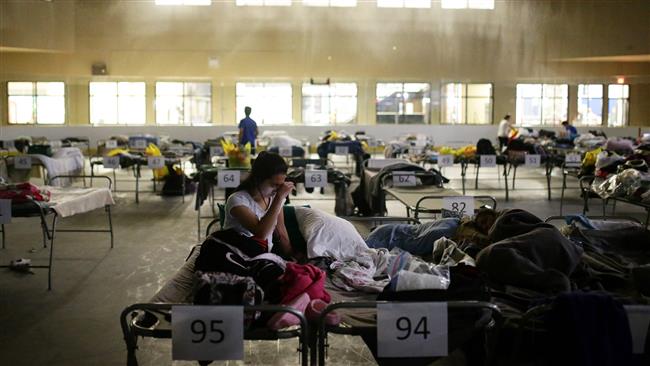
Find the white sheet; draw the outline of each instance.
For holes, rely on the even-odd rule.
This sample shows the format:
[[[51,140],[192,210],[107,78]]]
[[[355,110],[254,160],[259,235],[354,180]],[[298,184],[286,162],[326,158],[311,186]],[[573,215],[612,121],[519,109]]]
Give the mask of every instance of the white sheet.
[[[84,156],[78,148],[63,148],[56,151],[51,158],[44,155],[36,154],[29,154],[34,158],[40,160],[47,172],[48,180],[59,175],[78,175],[83,172],[84,162]],[[62,178],[49,183],[58,186],[65,186],[71,184],[71,180],[67,178]]]
[[[60,217],[67,217],[101,208],[107,205],[115,205],[111,192],[108,188],[63,188],[48,186],[42,187],[51,192],[51,199],[49,205]]]

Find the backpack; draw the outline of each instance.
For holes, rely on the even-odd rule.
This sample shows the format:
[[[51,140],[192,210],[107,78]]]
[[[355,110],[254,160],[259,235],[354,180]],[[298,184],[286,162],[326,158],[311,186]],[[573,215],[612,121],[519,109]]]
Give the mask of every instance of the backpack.
[[[164,185],[163,186],[161,194],[164,196],[176,196],[190,194],[194,193],[196,190],[196,183],[186,176],[183,172],[179,172],[174,169],[171,169],[169,174],[166,176]],[[185,189],[182,193],[183,184],[183,180],[185,180]]]
[[[490,140],[484,138],[480,138],[482,139],[479,139],[476,145],[476,150],[477,155],[496,155],[496,151]]]

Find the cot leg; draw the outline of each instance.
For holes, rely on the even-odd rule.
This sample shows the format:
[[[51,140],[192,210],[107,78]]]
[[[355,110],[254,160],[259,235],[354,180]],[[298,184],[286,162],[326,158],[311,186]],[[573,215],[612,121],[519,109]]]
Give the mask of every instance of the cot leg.
[[[186,188],[185,179],[185,175],[184,170],[181,169],[182,173],[182,185],[181,189],[182,203],[186,202],[185,201],[185,186]]]
[[[137,366],[138,364],[136,355],[137,345],[137,337],[133,336],[130,331],[127,323],[129,315],[127,313],[123,312],[120,318],[121,328],[122,326],[123,335],[127,348],[127,366]]]
[[[47,241],[49,237],[47,223],[45,217],[41,217],[41,222],[43,238],[43,248],[47,248]]]
[[[517,169],[517,165],[515,165],[514,168],[512,180],[512,188],[514,191],[515,187],[515,182]]]
[[[52,223],[52,231],[50,239],[50,251],[49,255],[48,274],[48,291],[52,290],[52,285],[51,280],[52,274],[53,252],[54,243],[56,228],[57,215],[55,213],[54,216]]]
[[[110,238],[110,248],[113,249],[114,247],[114,235],[112,221],[112,217],[110,205],[107,205],[106,204],[105,209],[107,213],[109,226]]]
[[[552,171],[553,169],[551,165],[550,169],[547,165],[546,172],[547,188],[548,198],[549,202],[551,199],[551,177]]]
[[[135,201],[137,205],[139,202],[139,185],[140,169],[140,165],[138,164],[136,164],[135,171],[135,178],[136,182],[135,193]]]
[[[116,193],[117,191],[117,184],[116,173],[116,169],[112,169],[113,179],[113,192]]]
[[[466,179],[467,163],[461,161],[461,172],[462,190],[464,196],[466,192]]]
[[[475,168],[476,172],[475,179],[475,188],[477,191],[478,187],[478,181],[479,175],[480,165],[476,165]]]
[[[90,187],[93,187],[94,168],[94,166],[91,161],[90,164]]]
[[[508,179],[508,175],[510,168],[506,163],[503,170],[505,189],[505,195],[506,201],[509,201],[509,192]]]
[[[562,216],[562,210],[564,207],[564,191],[566,188],[566,172],[562,172],[562,193],[560,193],[560,216]]]
[[[325,364],[325,356],[326,349],[327,335],[325,329],[324,324],[322,324],[318,333],[318,366],[324,366]]]
[[[616,211],[616,207],[617,201],[616,200],[613,201],[612,209],[612,213],[614,216]]]

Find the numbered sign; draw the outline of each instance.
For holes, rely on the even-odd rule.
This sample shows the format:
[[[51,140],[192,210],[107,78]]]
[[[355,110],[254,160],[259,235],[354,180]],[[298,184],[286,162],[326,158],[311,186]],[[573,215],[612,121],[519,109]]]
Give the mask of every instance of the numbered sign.
[[[147,141],[144,139],[135,139],[137,140],[133,140],[133,146],[131,147],[138,149],[146,149],[147,145]]]
[[[368,168],[375,169],[381,169],[385,167],[393,164],[402,163],[408,163],[408,161],[403,159],[398,159],[392,158],[390,159],[369,159],[367,164]]]
[[[582,164],[582,159],[580,154],[574,153],[570,153],[565,156],[565,166],[568,167],[580,167]]]
[[[194,306],[188,305],[186,306],[172,306],[172,360],[243,360],[243,306]]]
[[[638,354],[643,354],[645,345],[646,345],[650,323],[650,306],[644,305],[626,305],[624,307],[627,313],[629,323],[632,337],[633,353]]]
[[[454,161],[454,159],[453,155],[440,155],[438,156],[437,165],[440,167],[449,167],[453,165]]]
[[[165,163],[165,158],[162,156],[150,156],[147,158],[147,162],[148,160],[147,166],[152,169],[160,169],[164,167]]]
[[[448,345],[447,302],[432,302],[430,303],[390,303],[377,305],[377,348],[379,357],[425,357],[446,356],[448,352]]]
[[[3,142],[3,147],[8,150],[11,149],[15,149],[15,147],[14,140],[7,140]]]
[[[16,156],[14,159],[14,165],[15,169],[25,170],[30,169],[31,169],[32,165],[32,161],[30,156]]]
[[[105,142],[105,147],[108,149],[113,149],[117,148],[118,144],[119,143],[115,140],[108,140],[106,141]]]
[[[305,173],[305,187],[309,188],[316,187],[327,187],[327,170],[306,170]]]
[[[114,156],[108,157],[110,156],[104,156],[103,159],[102,163],[104,167],[104,168],[111,169],[117,169],[119,168],[120,160],[119,156]]]
[[[455,216],[459,217],[466,216],[470,216],[470,217],[474,215],[475,205],[474,197],[468,196],[457,196],[453,197],[443,197],[443,204],[442,208],[445,210],[451,211]]]
[[[224,151],[222,146],[210,146],[210,155],[211,157],[218,156],[222,156],[224,155]]]
[[[540,166],[541,162],[541,156],[538,154],[528,154],[526,155],[525,156],[525,167],[533,168],[538,167]]]
[[[483,167],[496,167],[496,155],[480,155],[480,166]]]
[[[279,147],[278,150],[280,156],[287,157],[291,157],[292,155],[292,147]]]
[[[349,153],[349,147],[347,146],[335,146],[335,154],[338,155],[348,155]]]
[[[11,223],[11,219],[12,215],[11,205],[12,201],[9,199],[0,199],[0,224],[7,224]]]
[[[240,183],[241,171],[237,170],[219,170],[217,178],[217,185],[222,188],[236,188]]]
[[[416,177],[414,172],[400,171],[395,171],[392,173],[393,185],[397,187],[403,186],[416,186]]]

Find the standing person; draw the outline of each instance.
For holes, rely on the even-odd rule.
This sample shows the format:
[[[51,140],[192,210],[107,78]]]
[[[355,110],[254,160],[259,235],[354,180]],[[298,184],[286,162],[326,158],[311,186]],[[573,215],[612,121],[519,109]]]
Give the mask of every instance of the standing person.
[[[239,130],[238,141],[242,146],[249,142],[251,146],[251,154],[255,154],[255,144],[258,133],[258,129],[257,124],[254,120],[250,118],[251,111],[252,111],[251,107],[246,106],[244,111],[246,117],[240,121],[238,126]]]
[[[503,151],[504,146],[507,146],[508,141],[508,137],[510,133],[513,129],[513,127],[510,122],[511,116],[506,114],[500,122],[498,128],[498,132],[497,136],[499,141],[500,151]]]
[[[578,132],[576,128],[573,126],[567,121],[563,121],[562,124],[567,132],[568,134],[568,138],[572,141],[578,136]]]

